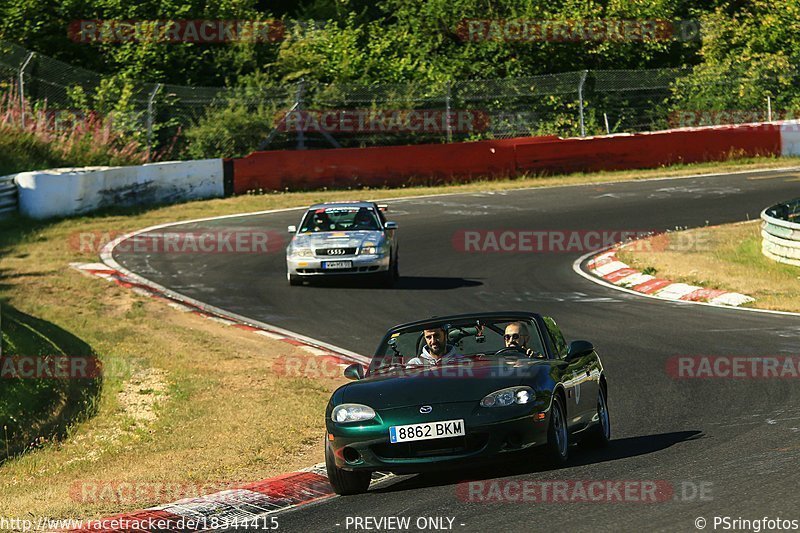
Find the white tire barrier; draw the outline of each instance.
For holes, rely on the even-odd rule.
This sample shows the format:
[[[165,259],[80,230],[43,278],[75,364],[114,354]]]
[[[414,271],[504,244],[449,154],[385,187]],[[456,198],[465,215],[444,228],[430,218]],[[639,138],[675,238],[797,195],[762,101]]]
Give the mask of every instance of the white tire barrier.
[[[761,230],[762,240],[762,254],[775,261],[800,267],[800,223],[793,220],[800,220],[800,198],[788,202],[772,206],[761,212],[762,226]]]

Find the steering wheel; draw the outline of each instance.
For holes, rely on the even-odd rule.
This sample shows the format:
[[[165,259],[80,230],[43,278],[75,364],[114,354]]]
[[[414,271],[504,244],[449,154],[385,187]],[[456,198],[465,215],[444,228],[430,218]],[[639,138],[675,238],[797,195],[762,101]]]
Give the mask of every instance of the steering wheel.
[[[499,356],[503,355],[507,353],[515,352],[519,354],[527,355],[525,349],[515,346],[511,346],[502,348],[496,352],[495,352],[494,356]]]

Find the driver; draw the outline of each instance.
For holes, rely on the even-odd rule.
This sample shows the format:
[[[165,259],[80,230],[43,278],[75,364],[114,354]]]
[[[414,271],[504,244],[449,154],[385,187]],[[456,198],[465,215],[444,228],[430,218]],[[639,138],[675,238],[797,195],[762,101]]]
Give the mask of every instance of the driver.
[[[527,347],[530,340],[530,335],[528,327],[524,322],[512,322],[506,326],[504,336],[505,346],[508,348],[512,347],[517,348],[524,352],[529,357],[544,358],[544,356],[532,349]]]
[[[430,366],[439,364],[444,360],[451,359],[459,357],[454,346],[447,344],[447,331],[442,327],[430,329],[424,329],[423,334],[426,346],[424,346],[420,355],[409,360],[406,364],[410,366]]]

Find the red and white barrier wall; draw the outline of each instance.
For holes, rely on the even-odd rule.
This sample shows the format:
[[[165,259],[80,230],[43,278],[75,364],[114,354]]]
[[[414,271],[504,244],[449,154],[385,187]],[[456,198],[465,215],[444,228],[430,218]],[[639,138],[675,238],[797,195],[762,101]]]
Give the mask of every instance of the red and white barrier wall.
[[[800,122],[787,122],[679,129],[637,134],[620,134],[585,138],[531,137],[458,143],[295,151],[261,151],[243,158],[159,163],[139,166],[107,168],[63,169],[19,173],[14,177],[19,193],[19,210],[23,215],[38,219],[86,213],[106,207],[125,205],[151,205],[215,197],[261,189],[272,190],[354,186],[391,186],[438,181],[508,177],[528,172],[543,174],[588,171],[649,168],[672,164],[722,160],[732,156],[779,155],[800,155]]]
[[[381,186],[407,184],[416,181],[462,179],[474,177],[505,177],[527,172],[548,173],[649,168],[671,164],[722,160],[731,156],[780,155],[800,155],[800,124],[786,122],[691,128],[634,134],[620,134],[585,138],[533,137],[446,144],[294,151],[269,151],[257,152],[243,158],[228,161],[232,172],[232,188],[235,194],[257,189],[274,190],[355,185]]]

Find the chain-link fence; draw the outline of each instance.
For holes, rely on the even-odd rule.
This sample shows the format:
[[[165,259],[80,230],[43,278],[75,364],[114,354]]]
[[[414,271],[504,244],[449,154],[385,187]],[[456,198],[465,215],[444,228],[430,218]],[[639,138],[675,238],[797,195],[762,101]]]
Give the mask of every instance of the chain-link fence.
[[[746,98],[736,99],[747,79],[745,75],[700,76],[692,69],[618,70],[581,71],[507,79],[457,80],[440,83],[346,84],[324,85],[301,81],[283,86],[227,88],[177,86],[134,82],[110,78],[31,52],[16,45],[0,42],[0,91],[11,92],[34,108],[46,109],[53,128],[66,127],[88,112],[110,117],[115,127],[157,150],[172,146],[172,158],[228,157],[245,155],[257,149],[299,149],[443,142],[535,135],[574,136],[658,130],[671,127],[750,122],[785,117],[796,95],[791,89],[798,86],[798,76],[785,74],[774,80],[758,79],[758,89]]]

